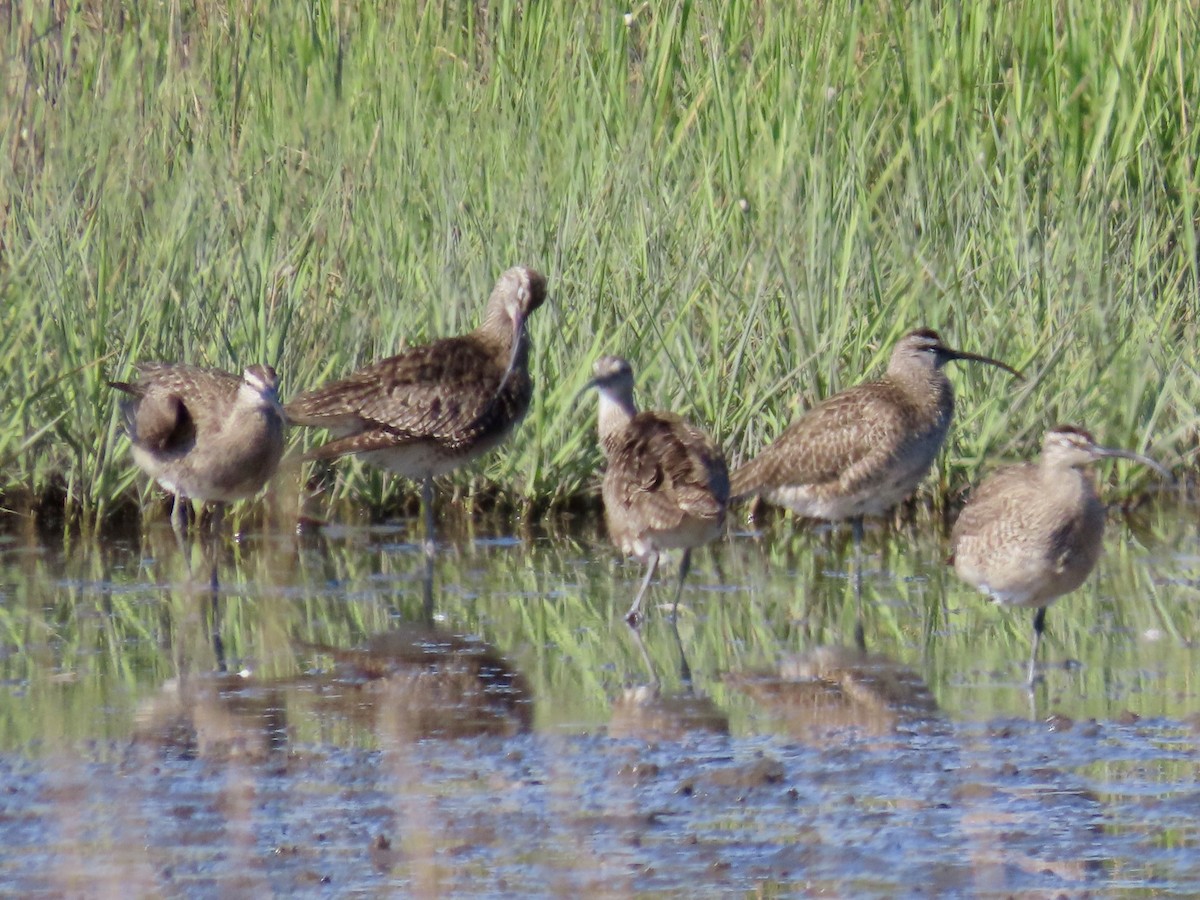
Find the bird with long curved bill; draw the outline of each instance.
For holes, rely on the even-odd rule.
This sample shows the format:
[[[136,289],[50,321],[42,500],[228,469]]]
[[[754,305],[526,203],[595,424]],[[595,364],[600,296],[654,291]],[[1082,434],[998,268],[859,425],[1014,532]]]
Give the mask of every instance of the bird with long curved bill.
[[[344,378],[298,396],[284,407],[293,424],[329,429],[335,437],[304,454],[310,460],[356,455],[366,462],[421,483],[425,555],[432,560],[434,546],[433,479],[478,458],[504,442],[528,412],[534,387],[528,369],[530,342],[527,330],[528,317],[546,301],[547,285],[544,275],[528,267],[514,267],[501,274],[488,300],[482,323],[473,332],[414,347],[358,370]]]
[[[1031,687],[1037,677],[1037,657],[1049,604],[1083,584],[1100,557],[1105,523],[1105,509],[1088,466],[1108,458],[1126,458],[1151,468],[1170,481],[1171,473],[1156,461],[1139,453],[1099,445],[1088,431],[1072,426],[1059,426],[1046,432],[1039,460],[1000,468],[973,490],[952,531],[952,564],[959,577],[1001,605],[1035,608],[1032,645],[1027,675]]]
[[[952,360],[984,363],[1021,378],[1021,372],[996,359],[952,348],[932,329],[919,328],[906,334],[895,346],[884,377],[854,386],[825,399],[792,423],[774,442],[732,474],[732,492],[734,501],[756,495],[807,518],[852,522],[855,552],[856,642],[863,646],[861,603],[863,517],[881,515],[910,496],[928,473],[945,440],[954,412],[954,391],[942,368]]]

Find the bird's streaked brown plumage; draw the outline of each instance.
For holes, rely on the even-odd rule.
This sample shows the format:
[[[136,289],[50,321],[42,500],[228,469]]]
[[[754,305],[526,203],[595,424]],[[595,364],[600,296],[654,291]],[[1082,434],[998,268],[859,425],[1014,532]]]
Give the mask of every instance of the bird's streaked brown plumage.
[[[894,348],[884,378],[854,386],[823,401],[790,425],[777,440],[732,474],[732,493],[735,500],[756,495],[803,516],[834,521],[848,519],[852,522],[855,552],[856,645],[863,647],[861,548],[864,516],[881,515],[911,495],[928,472],[945,439],[953,415],[954,401],[952,386],[942,370],[947,361],[968,360],[992,364],[1020,377],[1018,372],[998,360],[949,348],[935,331],[922,327],[906,334]]]
[[[721,532],[729,497],[728,471],[721,451],[706,433],[671,412],[637,411],[633,401],[633,373],[628,361],[608,355],[596,361],[591,386],[600,392],[599,436],[607,464],[602,490],[606,523],[611,539],[622,551],[648,563],[647,574],[626,619],[636,623],[642,599],[658,563],[660,550],[683,549],[676,603],[690,564],[690,550],[711,541]]]
[[[538,271],[516,266],[501,275],[488,301],[482,324],[469,334],[439,340],[413,348],[359,370],[345,378],[299,396],[285,407],[289,419],[296,424],[330,429],[336,437],[306,454],[306,458],[331,458],[356,453],[366,461],[406,477],[422,480],[428,548],[432,539],[431,480],[477,458],[505,440],[528,411],[534,389],[528,371],[529,340],[525,326],[528,317],[546,299],[546,280]]]
[[[912,331],[896,345],[884,378],[854,386],[823,401],[790,425],[777,440],[732,474],[732,492],[735,499],[756,495],[804,516],[834,521],[882,514],[909,496],[927,473],[947,435],[954,408],[953,390],[941,367],[957,359],[983,362],[1019,374],[1001,361],[950,349],[935,331],[923,328]]]
[[[1137,453],[1099,446],[1088,432],[1069,425],[1048,430],[1039,460],[1005,467],[992,474],[971,494],[952,531],[952,561],[958,576],[1000,604],[1036,608],[1033,645],[1028,673],[1031,684],[1036,674],[1036,657],[1048,605],[1081,585],[1095,567],[1101,552],[1105,514],[1092,474],[1083,467],[1106,457],[1125,457],[1156,469],[1169,478],[1169,473],[1154,461]]]
[[[671,412],[643,411],[634,416],[622,431],[603,440],[608,464],[603,490],[608,526],[611,534],[626,552],[633,552],[638,542],[653,538],[666,548],[690,526],[706,530],[723,519],[728,496],[724,459],[709,437],[702,431]]]
[[[283,452],[286,422],[277,397],[277,375],[269,365],[248,366],[241,378],[223,370],[170,363],[138,364],[133,381],[109,383],[129,396],[120,403],[126,431],[131,440],[134,462],[176,498],[172,521],[178,531],[182,528],[181,498],[227,502],[254,496],[274,473]]]

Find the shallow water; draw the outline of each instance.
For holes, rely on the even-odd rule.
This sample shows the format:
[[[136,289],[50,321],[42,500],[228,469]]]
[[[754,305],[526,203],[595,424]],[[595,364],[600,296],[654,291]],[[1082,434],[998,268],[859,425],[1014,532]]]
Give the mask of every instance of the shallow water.
[[[641,576],[588,527],[563,521],[507,533],[467,532],[445,542],[436,557],[432,619],[426,618],[422,558],[406,520],[379,528],[332,526],[312,535],[248,534],[220,546],[217,593],[210,592],[211,559],[198,545],[181,552],[167,528],[152,526],[137,542],[52,546],[7,537],[0,545],[0,882],[11,895],[366,895],[723,893],[870,895],[1200,894],[1196,615],[1200,555],[1190,511],[1150,507],[1131,522],[1112,520],[1098,575],[1049,612],[1044,686],[1031,696],[1023,685],[1031,618],[991,607],[944,569],[945,541],[926,527],[868,533],[865,588],[867,655],[846,646],[854,632],[849,546],[841,532],[799,530],[784,518],[734,535],[695,561],[675,630],[657,604],[671,598],[672,570],[655,585],[641,642],[620,619]]]

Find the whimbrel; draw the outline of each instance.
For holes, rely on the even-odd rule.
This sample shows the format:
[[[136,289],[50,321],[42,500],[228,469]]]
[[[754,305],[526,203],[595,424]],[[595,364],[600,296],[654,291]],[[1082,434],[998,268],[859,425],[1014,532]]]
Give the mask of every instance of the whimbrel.
[[[608,464],[602,488],[606,524],[611,538],[621,551],[647,563],[646,574],[625,619],[633,626],[638,622],[641,604],[659,563],[661,550],[683,549],[672,614],[676,612],[683,584],[690,567],[691,550],[716,538],[723,525],[729,497],[729,482],[726,464],[721,451],[707,434],[673,413],[656,411],[637,411],[633,398],[633,372],[627,360],[606,355],[595,362],[592,379],[584,389],[595,387],[600,395],[598,426],[600,443]]]
[[[1171,479],[1170,473],[1154,460],[1133,452],[1099,446],[1088,432],[1072,426],[1061,426],[1047,431],[1039,461],[1005,467],[992,474],[972,493],[952,531],[952,561],[957,575],[1000,604],[1035,608],[1032,648],[1028,673],[1030,685],[1035,681],[1037,655],[1048,605],[1081,585],[1095,566],[1101,551],[1106,511],[1097,494],[1093,476],[1082,467],[1108,457],[1126,458],[1150,467]]]
[[[355,454],[374,465],[421,482],[427,559],[433,557],[433,477],[449,472],[495,448],[505,440],[529,410],[533,387],[527,368],[529,347],[526,325],[528,316],[544,302],[547,293],[545,276],[527,267],[514,267],[503,273],[492,291],[481,325],[469,334],[439,340],[413,348],[359,370],[340,380],[301,395],[285,406],[288,418],[295,424],[328,428],[336,437],[305,455],[308,460]]]
[[[175,497],[171,520],[177,535],[183,536],[184,508],[181,499],[227,502],[254,496],[274,473],[283,452],[286,421],[277,397],[277,373],[268,365],[253,365],[245,369],[242,378],[222,370],[170,363],[147,363],[136,366],[136,377],[130,382],[110,382],[111,386],[129,395],[121,404],[125,427],[132,443],[132,454],[137,465]]]
[[[942,370],[946,363],[957,360],[982,362],[1021,377],[1018,371],[996,359],[949,348],[935,330],[920,328],[906,334],[894,348],[884,378],[863,383],[829,397],[792,423],[775,442],[732,474],[732,493],[735,500],[755,495],[807,517],[835,521],[852,521],[856,560],[856,602],[861,607],[861,549],[864,516],[881,515],[911,495],[928,472],[947,435],[955,403],[951,384]],[[856,628],[861,646],[861,608]]]

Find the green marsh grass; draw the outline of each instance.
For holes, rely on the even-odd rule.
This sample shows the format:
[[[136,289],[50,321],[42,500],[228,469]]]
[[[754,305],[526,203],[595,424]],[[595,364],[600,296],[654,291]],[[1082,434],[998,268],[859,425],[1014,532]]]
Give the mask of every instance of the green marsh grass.
[[[941,328],[956,345],[1002,357],[1030,375],[1017,386],[990,370],[957,367],[961,414],[923,499],[951,498],[997,455],[1032,454],[1048,425],[1081,421],[1108,442],[1150,450],[1178,468],[1195,466],[1197,219],[1196,69],[1200,15],[1182,0],[1125,8],[1027,2],[943,4],[582,3],[275,3],[206,1],[193,4],[6,4],[0,14],[4,75],[0,108],[0,378],[0,492],[49,502],[88,527],[130,507],[144,487],[128,460],[107,379],[126,376],[134,361],[161,358],[233,368],[264,360],[281,370],[285,397],[414,343],[471,328],[498,272],[521,261],[549,275],[553,301],[534,317],[536,405],[509,448],[452,479],[459,498],[521,511],[565,504],[590,489],[597,460],[590,415],[569,405],[596,354],[617,351],[634,361],[642,405],[672,407],[709,426],[735,460],[751,455],[813,401],[881,369],[893,340],[918,323]],[[347,462],[330,482],[328,502],[381,511],[412,503],[416,487]]]

